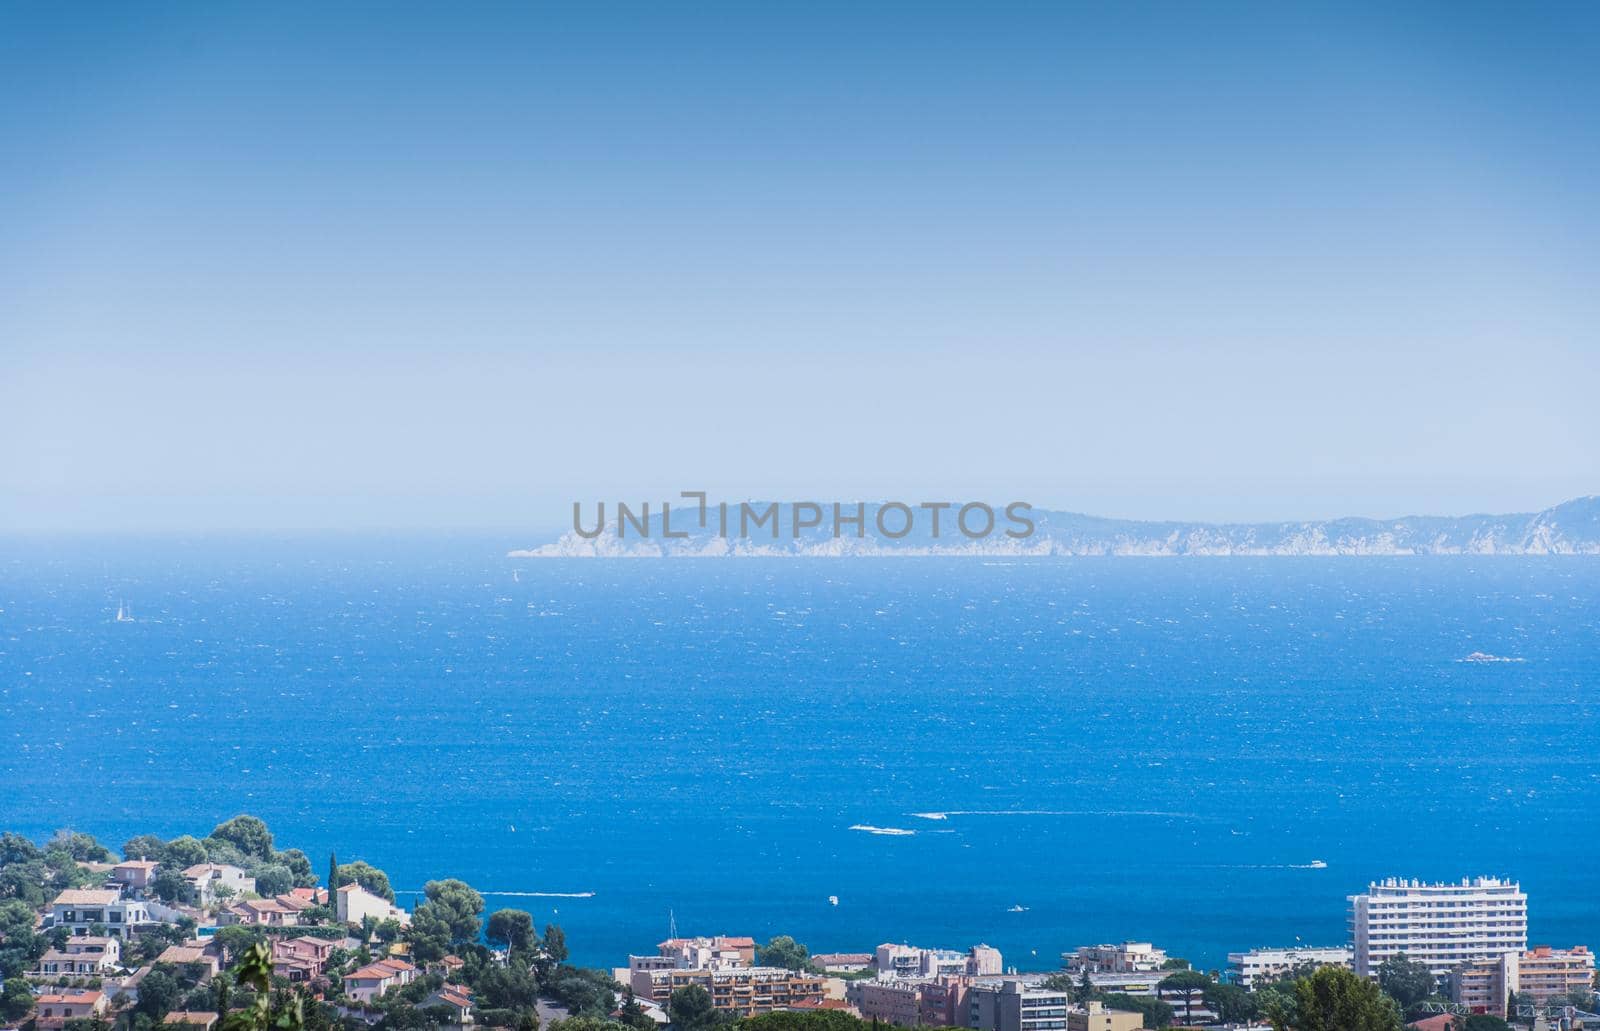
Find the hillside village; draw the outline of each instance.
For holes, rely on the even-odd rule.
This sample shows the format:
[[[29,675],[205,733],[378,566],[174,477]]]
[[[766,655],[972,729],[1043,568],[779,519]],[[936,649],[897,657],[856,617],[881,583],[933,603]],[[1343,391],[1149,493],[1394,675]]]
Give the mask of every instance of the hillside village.
[[[279,850],[263,821],[243,814],[216,826],[206,838],[139,835],[122,844],[119,856],[87,834],[62,832],[41,845],[13,832],[0,837],[0,1031],[350,1031],[492,1027],[529,1031],[707,1031],[736,1024],[744,1031],[852,1031],[887,1026],[968,1028],[974,1031],[1122,1031],[1174,1027],[1334,1031],[1504,1031],[1514,1025],[1538,1029],[1597,1027],[1594,956],[1583,946],[1526,949],[1528,900],[1516,883],[1485,877],[1449,885],[1390,879],[1351,899],[1354,946],[1252,950],[1230,954],[1230,970],[1203,972],[1147,942],[1084,946],[1063,954],[1060,970],[1024,974],[1006,967],[999,950],[980,944],[963,951],[883,943],[871,952],[814,954],[786,935],[761,945],[751,936],[672,937],[610,971],[572,965],[560,926],[536,929],[529,913],[512,908],[485,913],[483,896],[459,879],[429,881],[414,911],[400,907],[386,873],[368,863],[330,858],[320,878],[302,850]],[[1446,903],[1456,915],[1449,934],[1404,915],[1418,898],[1429,912]]]

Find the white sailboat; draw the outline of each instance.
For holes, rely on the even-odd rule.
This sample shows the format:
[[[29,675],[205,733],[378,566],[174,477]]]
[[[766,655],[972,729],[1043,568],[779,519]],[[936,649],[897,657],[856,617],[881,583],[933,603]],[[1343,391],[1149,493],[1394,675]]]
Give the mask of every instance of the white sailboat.
[[[127,606],[125,602],[119,602],[119,607],[115,619],[116,622],[123,623],[129,623],[134,622],[131,611]]]

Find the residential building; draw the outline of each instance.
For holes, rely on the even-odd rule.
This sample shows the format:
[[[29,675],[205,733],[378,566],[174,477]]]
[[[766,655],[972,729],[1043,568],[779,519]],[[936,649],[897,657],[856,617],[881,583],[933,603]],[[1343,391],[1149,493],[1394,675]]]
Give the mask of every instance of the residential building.
[[[426,964],[426,971],[431,974],[439,974],[447,979],[460,972],[465,964],[464,960],[453,954],[447,954],[437,961]]]
[[[160,1022],[166,1027],[182,1028],[186,1031],[212,1031],[220,1021],[220,1014],[212,1011],[171,1011]]]
[[[332,940],[308,936],[287,939],[279,938],[272,941],[273,973],[293,983],[308,982],[324,973],[328,959],[335,945]]]
[[[450,1011],[452,1023],[459,1026],[473,1024],[472,1007],[472,989],[465,985],[445,984],[426,997],[419,1008],[444,1007]]]
[[[1003,973],[1003,959],[1000,951],[985,944],[980,944],[969,949],[965,973],[976,976],[997,976]]]
[[[1513,988],[1516,972],[1516,953],[1509,953],[1490,959],[1484,959],[1460,964],[1449,974],[1449,998],[1472,1013],[1486,1013],[1503,1017],[1508,994]]]
[[[105,936],[82,936],[68,939],[62,950],[49,949],[41,957],[33,973],[42,976],[102,976],[120,967],[121,939]]]
[[[1527,997],[1539,1005],[1551,998],[1577,992],[1594,990],[1596,966],[1595,954],[1585,946],[1579,945],[1568,949],[1554,949],[1547,946],[1538,946],[1521,954],[1517,959],[1516,991],[1519,998]]]
[[[966,1026],[969,1015],[968,991],[974,980],[971,976],[963,974],[921,978],[911,978],[880,974],[875,980],[853,980],[846,984],[845,998],[863,1018],[903,1026]]]
[[[791,1007],[807,1001],[820,1002],[824,995],[823,977],[817,975],[770,967],[749,967],[717,970],[638,970],[631,973],[631,986],[638,997],[665,1004],[673,991],[692,985],[698,985],[708,990],[716,1009],[738,1016],[748,1016]]]
[[[1585,946],[1578,946],[1564,951],[1541,946],[1521,953],[1507,953],[1491,958],[1462,963],[1449,973],[1451,1000],[1475,1013],[1502,1014],[1509,994],[1514,992],[1520,999],[1538,1005],[1576,991],[1592,991],[1595,972],[1595,957]]]
[[[918,983],[920,1007],[919,1022],[925,1026],[964,1026],[969,1012],[968,992],[974,980],[971,976],[962,975],[926,979]]]
[[[346,976],[343,983],[347,994],[353,999],[362,1002],[371,1002],[391,989],[411,983],[416,977],[416,968],[404,960],[386,959],[368,965]]]
[[[1169,958],[1164,950],[1156,948],[1149,942],[1126,941],[1119,944],[1107,944],[1084,946],[1062,956],[1064,966],[1071,972],[1141,973],[1160,970]]]
[[[1434,883],[1393,878],[1370,884],[1365,894],[1350,896],[1350,922],[1353,944],[1353,969],[1364,976],[1374,977],[1383,961],[1402,952],[1412,961],[1426,964],[1435,975],[1442,978],[1463,963],[1527,949],[1527,899],[1516,882],[1482,876],[1455,883]]]
[[[985,1031],[1066,1031],[1069,1000],[1066,993],[1028,986],[1017,980],[975,982],[968,992],[968,1028]]]
[[[1090,1000],[1084,1008],[1069,1010],[1067,1020],[1067,1031],[1137,1031],[1143,1027],[1143,1018],[1141,1013],[1109,1009],[1101,1002]]]
[[[1000,951],[986,945],[975,946],[966,953],[947,949],[930,949],[901,944],[884,943],[878,946],[874,955],[874,964],[881,977],[920,978],[964,975],[999,975],[1003,969]]]
[[[299,913],[302,907],[287,905],[277,899],[242,899],[228,903],[218,918],[230,923],[254,926],[296,926],[299,922]]]
[[[1407,1031],[1457,1031],[1459,1021],[1457,1015],[1448,1013],[1443,1013],[1417,1020],[1407,1025]]]
[[[755,967],[755,940],[747,936],[701,936],[689,938],[672,938],[658,944],[658,956],[671,961],[676,970],[716,970]]]
[[[923,949],[911,946],[885,943],[879,945],[875,951],[875,965],[881,977],[915,978],[923,975]]]
[[[1091,984],[1096,988],[1104,992],[1156,998],[1158,984],[1169,971],[1158,970],[1145,972],[1109,973],[1105,972],[1089,973]],[[1081,977],[1084,971],[1077,974]]]
[[[888,977],[871,980],[852,980],[846,987],[846,999],[861,1015],[862,1019],[906,1027],[934,1023],[922,1020],[921,1009],[922,1003],[920,982],[907,978]]]
[[[1349,969],[1353,960],[1353,951],[1349,946],[1324,948],[1320,947],[1266,948],[1228,954],[1233,983],[1252,990],[1257,984],[1281,979],[1299,970],[1324,966],[1337,966]]]
[[[76,953],[64,950],[50,949],[43,953],[31,974],[40,978],[103,976],[116,968],[103,955]]]
[[[136,928],[153,922],[146,904],[141,900],[124,898],[118,889],[68,889],[60,893],[51,904],[51,911],[46,928],[67,927],[73,936],[87,936],[96,928],[104,928],[104,935],[126,939]]]
[[[126,894],[136,897],[142,897],[149,888],[159,864],[152,860],[137,859],[123,862],[114,866],[111,871],[110,877]]]
[[[255,892],[256,888],[254,879],[247,876],[241,868],[227,864],[203,863],[186,868],[182,874],[190,886],[192,897],[197,905],[208,906],[225,896],[236,897]]]
[[[857,973],[871,968],[875,956],[871,953],[820,953],[811,955],[812,961],[829,973]]]
[[[338,920],[347,924],[360,926],[368,916],[380,922],[391,918],[402,925],[408,925],[411,917],[407,912],[355,883],[339,887],[335,893],[336,901],[335,907]]]
[[[1104,992],[1162,999],[1172,1005],[1179,1016],[1200,1023],[1213,1020],[1215,1016],[1198,993],[1190,996],[1179,990],[1160,988],[1160,982],[1174,971],[1166,970],[1143,972],[1113,973],[1088,973],[1091,983],[1096,988]]]
[[[99,991],[83,991],[41,995],[35,998],[36,1011],[35,1024],[36,1031],[61,1031],[68,1021],[104,1016],[108,1008],[108,1001],[104,993]]]
[[[206,971],[200,980],[204,981],[217,974],[221,968],[221,959],[213,945],[205,941],[196,941],[170,946],[161,953],[156,962],[178,966],[197,964]]]

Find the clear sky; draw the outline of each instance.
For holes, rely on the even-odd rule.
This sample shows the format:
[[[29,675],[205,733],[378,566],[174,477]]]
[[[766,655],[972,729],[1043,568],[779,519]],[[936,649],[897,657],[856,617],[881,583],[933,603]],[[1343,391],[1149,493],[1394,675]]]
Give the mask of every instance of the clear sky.
[[[655,3],[4,4],[0,23],[0,528],[554,527],[575,498],[648,498],[701,486],[730,496],[991,497],[1128,517],[1261,518],[1531,510],[1600,488],[1600,4],[1177,3]]]

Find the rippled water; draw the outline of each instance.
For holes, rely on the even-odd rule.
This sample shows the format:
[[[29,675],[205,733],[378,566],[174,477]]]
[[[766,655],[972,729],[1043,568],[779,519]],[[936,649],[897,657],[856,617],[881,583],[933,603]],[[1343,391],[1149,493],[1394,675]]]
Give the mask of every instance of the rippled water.
[[[860,950],[889,939],[961,947],[986,940],[1017,966],[1052,965],[1060,950],[1094,940],[1144,938],[1213,966],[1232,948],[1345,940],[1345,898],[1372,877],[1507,874],[1525,883],[1536,941],[1593,944],[1600,887],[1593,862],[1600,781],[1600,562],[1577,559],[1095,559],[992,563],[973,560],[523,561],[499,557],[517,540],[308,538],[9,541],[0,548],[0,825],[40,836],[67,824],[116,844],[137,832],[196,833],[241,810],[266,817],[283,844],[377,863],[404,889],[442,875],[518,896],[490,899],[564,924],[578,960],[611,965],[663,938],[672,912],[682,933],[793,933],[820,950]],[[1474,650],[1525,661],[1461,663]],[[136,621],[113,621],[124,598]]]

